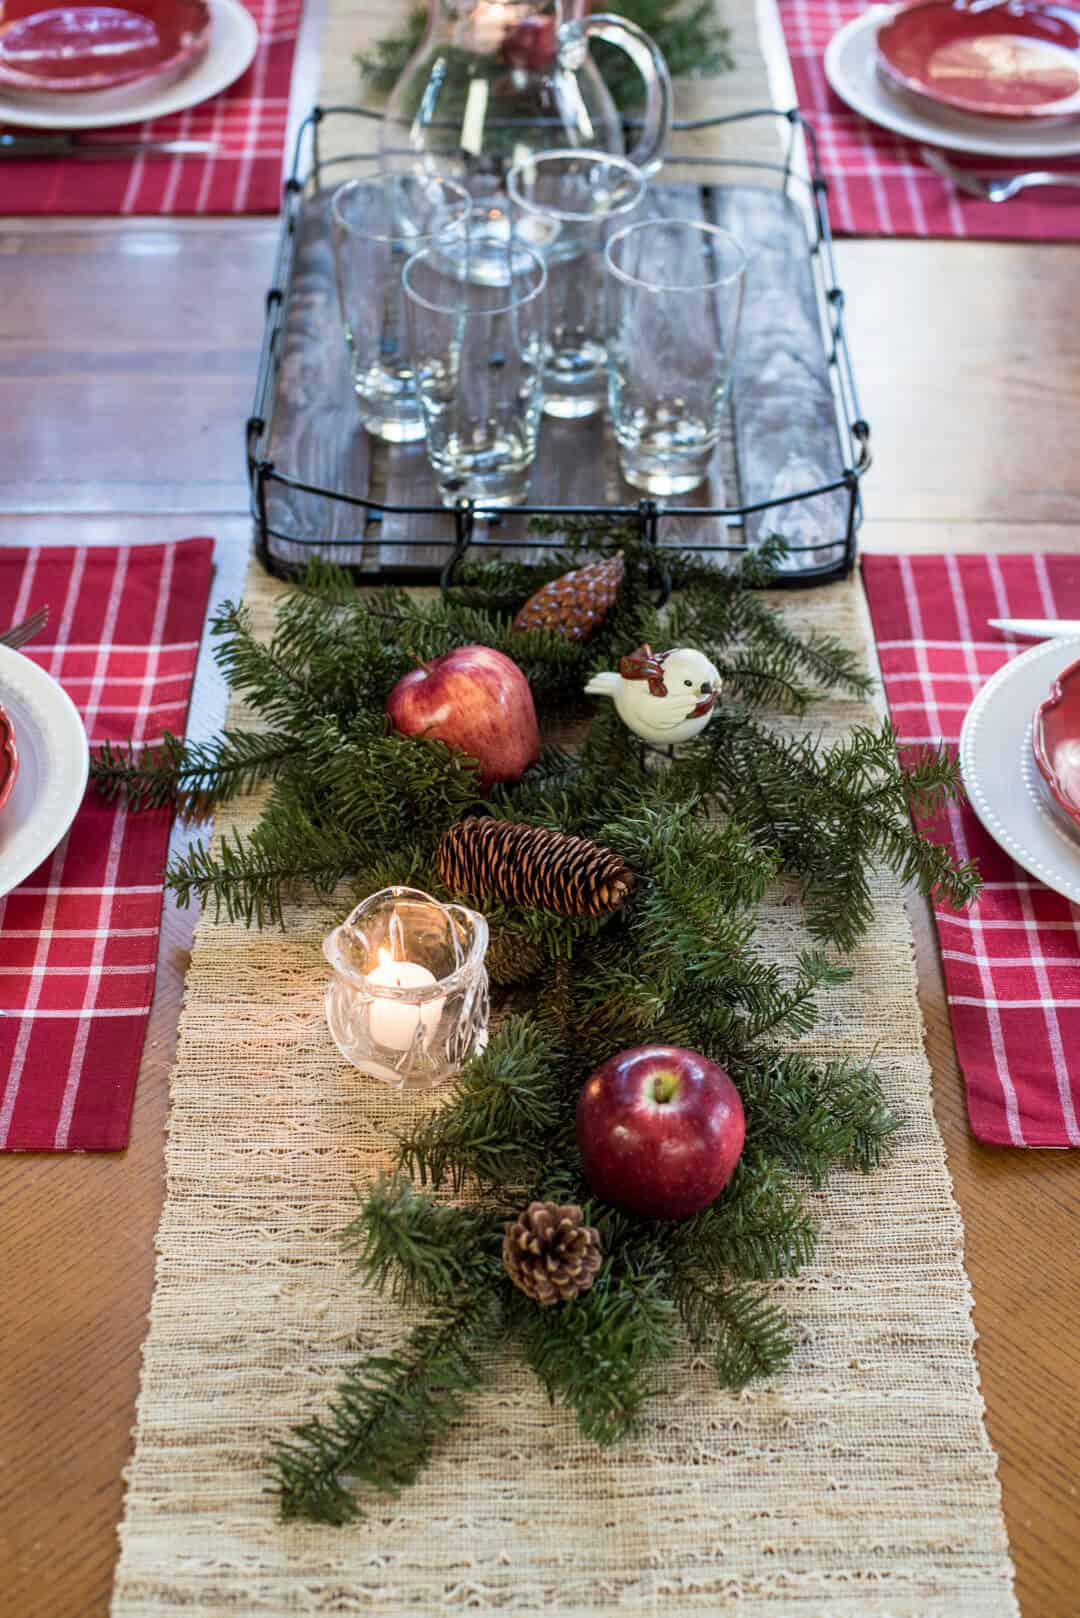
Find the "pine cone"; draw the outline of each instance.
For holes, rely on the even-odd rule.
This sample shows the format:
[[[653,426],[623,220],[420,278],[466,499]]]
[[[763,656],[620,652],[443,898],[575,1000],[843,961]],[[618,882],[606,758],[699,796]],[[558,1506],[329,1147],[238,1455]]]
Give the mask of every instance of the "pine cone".
[[[570,1300],[591,1287],[602,1262],[599,1235],[596,1229],[583,1225],[581,1208],[574,1205],[561,1207],[552,1203],[533,1202],[516,1220],[507,1224],[502,1249],[503,1263],[513,1283],[536,1302],[546,1306]]]
[[[613,912],[627,900],[636,881],[633,871],[618,854],[589,840],[540,827],[507,822],[493,818],[470,817],[447,829],[437,850],[437,868],[442,881],[451,892],[498,899],[568,917],[599,916]]]
[[[600,624],[616,598],[625,573],[623,554],[619,552],[609,558],[589,563],[548,583],[527,600],[516,615],[512,627],[517,633],[545,627],[572,642],[585,641]]]

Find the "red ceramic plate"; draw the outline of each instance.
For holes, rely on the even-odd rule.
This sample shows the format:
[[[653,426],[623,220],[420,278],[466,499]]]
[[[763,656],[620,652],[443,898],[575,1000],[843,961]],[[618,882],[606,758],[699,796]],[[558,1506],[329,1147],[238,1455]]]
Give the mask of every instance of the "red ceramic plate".
[[[1032,730],[1032,743],[1036,763],[1055,802],[1080,829],[1080,662],[1074,662],[1060,674],[1050,694],[1037,710]]]
[[[0,85],[7,89],[54,93],[110,89],[186,69],[207,51],[211,20],[208,0],[125,0],[115,5],[56,5],[54,0],[0,0]]]
[[[19,764],[15,738],[14,726],[2,706],[0,706],[0,809],[4,805],[15,783]]]
[[[1066,6],[1030,4],[1017,0],[995,4],[921,0],[898,11],[876,34],[877,64],[887,80],[906,90],[949,107],[978,116],[1026,120],[1063,117],[1080,111],[1080,15]]]

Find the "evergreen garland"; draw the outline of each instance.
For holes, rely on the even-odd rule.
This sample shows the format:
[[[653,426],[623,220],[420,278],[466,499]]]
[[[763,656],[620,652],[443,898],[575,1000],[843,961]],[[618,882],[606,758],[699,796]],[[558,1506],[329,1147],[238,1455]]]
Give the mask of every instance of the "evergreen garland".
[[[667,63],[672,77],[716,75],[734,68],[729,28],[717,20],[713,0],[695,0],[688,6],[681,0],[616,0],[592,8],[618,14],[638,24],[657,44]],[[413,7],[401,31],[383,38],[356,59],[363,78],[377,94],[389,94],[424,34],[428,14],[426,4]],[[641,78],[623,52],[598,41],[589,46],[618,107],[625,112],[638,111],[641,95]]]
[[[395,1492],[414,1479],[482,1379],[483,1355],[511,1335],[544,1385],[598,1444],[619,1440],[658,1386],[658,1368],[684,1336],[708,1354],[720,1383],[733,1389],[781,1367],[791,1350],[790,1330],[767,1285],[810,1261],[816,1241],[802,1186],[821,1186],[837,1166],[869,1173],[885,1158],[896,1123],[867,1064],[817,1061],[785,1047],[814,1024],[819,994],[848,976],[842,960],[871,922],[870,877],[878,864],[960,906],[976,894],[977,874],[913,830],[907,810],[940,808],[961,791],[954,762],[931,749],[902,766],[890,725],[860,728],[833,745],[784,733],[776,713],[799,714],[830,688],[862,695],[869,685],[851,653],[830,637],[798,638],[761,595],[784,551],[773,541],[727,572],[679,555],[664,558],[677,593],[661,610],[654,604],[649,562],[631,529],[577,522],[567,532],[573,551],[540,565],[469,562],[452,588],[434,600],[392,591],[357,594],[346,575],[319,562],[281,603],[269,645],[257,640],[244,607],[225,605],[213,625],[219,664],[261,722],[254,733],[226,732],[212,745],[166,741],[141,757],[107,744],[92,765],[99,789],[136,807],[174,804],[191,816],[262,782],[270,795],[252,832],[189,851],[166,877],[181,905],[193,900],[250,923],[282,922],[287,897],[350,883],[357,897],[400,882],[444,897],[434,857],[443,830],[475,811],[591,837],[622,855],[638,877],[631,902],[613,916],[571,919],[479,901],[491,925],[490,971],[504,1002],[487,1050],[467,1064],[442,1104],[396,1141],[390,1175],[365,1194],[345,1238],[361,1276],[421,1318],[398,1351],[357,1364],[328,1410],[277,1445],[271,1461],[282,1514],[342,1524],[361,1514],[363,1494]],[[593,1067],[621,1048],[659,1042],[689,1046],[728,1068],[740,1090],[748,1123],[745,1150],[733,1178],[713,1205],[681,1224],[646,1220],[593,1200],[582,1177],[573,1124],[578,1091]],[[525,779],[481,801],[474,764],[439,743],[387,732],[385,696],[414,662],[472,642],[498,647],[525,670],[544,726],[582,731],[578,746],[548,747]],[[638,644],[700,646],[725,676],[720,708],[704,732],[670,759],[644,749],[606,704],[594,712],[580,694],[588,676]],[[499,1258],[504,1227],[530,1201],[580,1204],[605,1257],[591,1290],[555,1307],[539,1308],[509,1281]],[[539,586],[584,559],[622,549],[628,564],[617,602],[586,647],[543,630],[513,634],[512,615]],[[784,875],[799,883],[816,946],[787,968],[754,949],[755,911],[771,882]]]

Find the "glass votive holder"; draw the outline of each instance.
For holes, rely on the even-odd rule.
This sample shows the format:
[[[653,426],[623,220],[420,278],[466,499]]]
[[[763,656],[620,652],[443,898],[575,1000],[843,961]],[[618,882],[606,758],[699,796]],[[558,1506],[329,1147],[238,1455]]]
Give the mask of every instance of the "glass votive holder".
[[[325,996],[328,1026],[343,1057],[355,1067],[401,1090],[429,1090],[453,1077],[468,1058],[486,1047],[489,1010],[488,976],[484,964],[489,932],[484,917],[460,905],[444,905],[420,890],[392,886],[364,900],[323,942],[323,951],[335,974]]]

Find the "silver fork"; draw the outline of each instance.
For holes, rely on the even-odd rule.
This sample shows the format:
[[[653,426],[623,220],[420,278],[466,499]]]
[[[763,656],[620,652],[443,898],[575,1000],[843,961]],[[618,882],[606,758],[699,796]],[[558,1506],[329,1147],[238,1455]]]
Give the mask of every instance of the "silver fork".
[[[964,169],[955,168],[934,148],[920,147],[920,156],[933,171],[964,193],[996,203],[1006,201],[1025,188],[1055,186],[1080,187],[1080,174],[1049,171],[1030,171],[1014,175],[995,175]]]
[[[18,624],[0,633],[0,644],[17,650],[44,629],[48,621],[48,607],[44,606],[38,609],[30,616]]]

